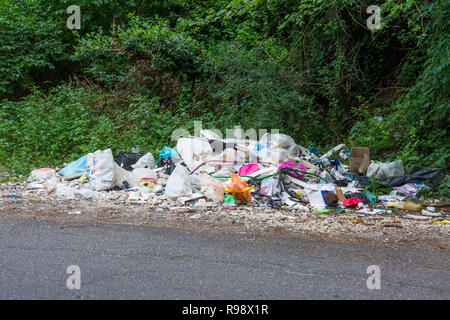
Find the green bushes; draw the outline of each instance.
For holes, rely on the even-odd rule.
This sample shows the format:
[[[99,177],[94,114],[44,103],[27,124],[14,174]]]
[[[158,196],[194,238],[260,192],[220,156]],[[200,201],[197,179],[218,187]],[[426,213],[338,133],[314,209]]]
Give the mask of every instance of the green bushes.
[[[201,63],[200,46],[194,39],[182,33],[176,33],[168,27],[167,22],[161,21],[156,22],[130,16],[130,20],[126,27],[117,26],[110,36],[101,31],[88,34],[80,40],[75,56],[81,61],[87,64],[86,72],[97,81],[107,84],[126,80],[132,71],[134,63],[139,60],[148,60],[152,70],[158,69],[178,75],[184,75],[191,76],[199,73]]]
[[[142,1],[80,0],[83,28],[76,32],[68,31],[65,25],[69,0],[39,0],[9,1],[0,3],[0,97],[15,101],[2,100],[0,117],[0,165],[24,172],[33,166],[54,165],[100,148],[127,149],[139,145],[142,149],[154,152],[166,144],[172,145],[170,135],[175,128],[192,129],[194,120],[203,120],[203,126],[225,129],[240,125],[245,129],[277,129],[292,136],[299,144],[325,147],[342,142],[370,148],[373,160],[403,159],[406,165],[418,164],[448,168],[450,149],[447,129],[449,124],[449,66],[450,62],[448,9],[450,1],[385,0],[380,3],[382,29],[370,31],[366,28],[367,8],[372,1],[282,0],[265,1],[251,0],[186,2],[178,0],[162,1]]]
[[[0,106],[0,166],[16,173],[27,173],[34,168],[49,166],[59,166],[95,150],[110,148],[115,152],[119,150],[129,150],[137,146],[156,155],[164,145],[172,145],[176,142],[171,141],[171,134],[175,129],[183,127],[193,132],[193,119],[183,112],[176,114],[172,111],[165,109],[159,102],[157,97],[151,98],[140,96],[129,97],[131,103],[125,108],[119,106],[114,102],[115,97],[109,93],[93,88],[75,88],[70,85],[55,87],[47,95],[37,90],[19,102],[4,101]]]
[[[209,108],[214,109],[216,113],[216,118],[221,119],[221,129],[230,128],[240,123],[244,128],[257,128],[277,129],[291,135],[300,142],[309,139],[314,140],[324,133],[317,108],[314,108],[313,97],[304,94],[296,82],[294,74],[288,70],[282,69],[276,61],[266,56],[263,49],[270,50],[271,42],[267,41],[265,46],[249,49],[231,42],[222,42],[209,52],[209,58],[211,62],[206,70],[210,76],[207,92]]]
[[[20,102],[12,102],[4,101],[0,106],[0,164],[19,172],[26,172],[35,167],[42,167],[48,165],[54,165],[74,158],[89,151],[92,144],[101,146],[101,134],[97,129],[107,126],[102,121],[102,117],[98,118],[94,116],[90,107],[95,99],[85,93],[80,89],[75,89],[68,86],[55,88],[47,97],[37,90]]]
[[[46,11],[40,0],[25,1],[4,0],[0,4],[0,99],[17,95],[22,95],[30,89],[34,84],[33,73],[38,73],[37,76],[41,76],[43,73],[56,68],[57,64],[68,59],[68,55],[65,54],[66,44],[64,40],[64,31],[63,24],[52,17]]]
[[[450,1],[444,0],[422,7],[423,13],[422,18],[428,22],[422,31],[427,34],[427,38],[422,34],[418,34],[415,28],[408,36],[408,41],[416,41],[415,49],[408,55],[408,61],[402,67],[400,79],[404,78],[404,74],[411,74],[411,68],[419,75],[410,86],[392,105],[391,110],[385,111],[384,121],[374,124],[372,119],[359,122],[353,127],[350,138],[354,143],[365,144],[378,154],[380,161],[386,153],[392,158],[396,156],[402,158],[407,165],[420,163],[425,165],[449,168],[450,148],[450,139],[447,131],[450,121],[450,104],[449,99],[450,89],[450,41],[448,37],[449,23],[445,8],[449,7]],[[422,64],[411,66],[411,61],[417,61],[416,56],[423,56],[420,61],[425,60]],[[391,15],[399,16],[403,13],[398,5]]]

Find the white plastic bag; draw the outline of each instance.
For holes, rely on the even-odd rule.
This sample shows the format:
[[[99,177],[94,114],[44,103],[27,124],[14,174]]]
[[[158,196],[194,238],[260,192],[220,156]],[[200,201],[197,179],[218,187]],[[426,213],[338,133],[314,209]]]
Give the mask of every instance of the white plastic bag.
[[[28,180],[28,181],[32,181],[37,180],[42,181],[46,180],[51,177],[56,175],[56,171],[54,169],[50,168],[39,168],[41,169],[36,169],[31,172],[29,177]]]
[[[239,164],[239,168],[245,161],[245,154],[244,152],[240,150],[236,150],[232,148],[226,148],[224,151],[219,154],[212,156],[209,157],[205,160],[218,160],[217,165],[226,165],[228,164],[218,162],[224,160],[228,162],[234,162]]]
[[[130,166],[134,169],[141,168],[146,168],[155,169],[156,167],[155,159],[154,159],[153,155],[149,152],[140,158],[135,164],[134,164]]]
[[[213,177],[212,177],[205,173],[200,174],[201,187],[202,185],[201,191],[204,191],[204,196],[205,194],[206,199],[210,200],[214,202],[223,202],[225,185],[219,180]]]
[[[54,190],[55,190],[58,183],[58,179],[56,176],[52,176],[44,182],[44,187],[45,185],[46,189],[45,195],[47,195],[53,191]]]
[[[203,129],[204,130],[200,130],[200,137],[204,139],[215,140],[222,139],[222,135],[218,133],[220,133],[221,132],[216,132],[211,130]]]
[[[277,182],[279,181],[273,178],[266,178],[261,181],[260,193],[264,195],[271,196],[273,196],[277,191],[278,193]]]
[[[289,154],[292,155],[297,156],[300,150],[299,146],[295,142],[293,138],[287,135],[278,133],[265,133],[258,142],[265,147],[271,149],[275,149],[282,148],[289,151]]]
[[[175,148],[191,171],[193,170],[210,156],[212,152],[212,149],[209,143],[200,139],[192,138],[181,138],[177,140],[177,144]]]
[[[115,185],[115,164],[112,153],[110,149],[102,150],[98,150],[93,153],[89,153],[87,156],[88,173],[87,174],[88,179],[92,182],[94,186],[97,191],[112,189]]]
[[[72,187],[64,185],[65,184],[58,183],[56,187],[56,191],[55,196],[59,198],[66,199],[66,200],[75,199],[75,193],[76,189]]]
[[[130,188],[137,187],[140,185],[138,179],[134,174],[135,173],[126,170],[114,163],[114,171],[115,169],[114,176],[115,183],[118,187],[123,188]]]
[[[133,173],[137,179],[138,182],[141,183],[156,183],[157,178],[156,174],[152,169],[146,168],[137,168],[133,170]]]
[[[182,164],[178,164],[172,173],[168,178],[164,195],[169,198],[175,198],[187,196],[190,196],[192,193],[190,178],[188,170]]]
[[[367,168],[366,176],[371,177],[378,180],[384,180],[390,177],[399,176],[405,175],[404,169],[402,160],[392,161],[394,162],[384,163],[378,163],[374,162]]]
[[[265,162],[269,162],[274,164],[277,166],[282,162],[288,159],[289,157],[289,153],[286,149],[278,148],[272,149],[265,148],[258,152],[258,156],[261,161]]]

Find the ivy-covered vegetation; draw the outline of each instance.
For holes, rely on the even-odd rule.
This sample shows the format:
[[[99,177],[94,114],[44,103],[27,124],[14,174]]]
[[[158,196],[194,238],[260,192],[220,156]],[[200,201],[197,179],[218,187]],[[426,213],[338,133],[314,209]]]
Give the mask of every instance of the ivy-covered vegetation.
[[[76,3],[81,9],[81,30],[69,30],[66,25],[68,6],[75,4],[70,0],[2,0],[0,8],[0,168],[26,173],[33,167],[56,166],[97,149],[129,150],[136,146],[156,154],[165,144],[173,145],[170,139],[173,129],[186,128],[192,132],[194,121],[203,121],[203,127],[225,130],[239,124],[245,129],[273,128],[290,135],[301,145],[326,149],[338,143],[369,147],[374,160],[402,159],[406,165],[417,164],[449,168],[450,75],[449,0],[426,1],[416,0],[378,0],[381,11],[381,28],[370,30],[366,27],[367,8],[373,1],[359,0],[213,0],[198,1],[80,0]]]

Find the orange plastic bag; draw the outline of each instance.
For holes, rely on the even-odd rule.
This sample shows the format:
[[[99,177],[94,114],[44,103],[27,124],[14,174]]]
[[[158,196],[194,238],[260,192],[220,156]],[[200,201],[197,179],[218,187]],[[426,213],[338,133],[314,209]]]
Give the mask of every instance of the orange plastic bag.
[[[250,189],[247,184],[247,181],[243,180],[240,179],[237,174],[233,173],[231,173],[231,183],[226,185],[226,186],[228,190],[225,190],[232,194],[236,200],[240,201],[244,201],[248,203],[252,202],[251,201],[251,194]]]

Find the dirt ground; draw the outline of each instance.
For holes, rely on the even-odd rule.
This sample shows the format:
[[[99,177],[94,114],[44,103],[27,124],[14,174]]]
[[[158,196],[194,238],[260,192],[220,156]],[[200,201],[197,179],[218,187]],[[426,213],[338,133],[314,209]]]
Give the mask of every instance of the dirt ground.
[[[415,247],[433,250],[450,250],[450,224],[436,224],[431,220],[404,219],[405,213],[418,214],[396,208],[392,214],[372,215],[357,214],[351,210],[339,213],[309,213],[251,206],[237,206],[228,209],[222,206],[198,208],[189,205],[158,203],[131,203],[120,198],[101,201],[91,199],[59,200],[48,198],[25,196],[16,199],[9,196],[19,194],[16,186],[0,185],[0,217],[41,219],[61,222],[61,228],[76,228],[84,226],[78,222],[124,224],[138,226],[150,226],[179,228],[202,232],[209,232],[251,234],[275,237],[296,237],[341,242],[357,242],[362,244],[403,247]],[[438,208],[444,218],[449,216],[448,207]]]

